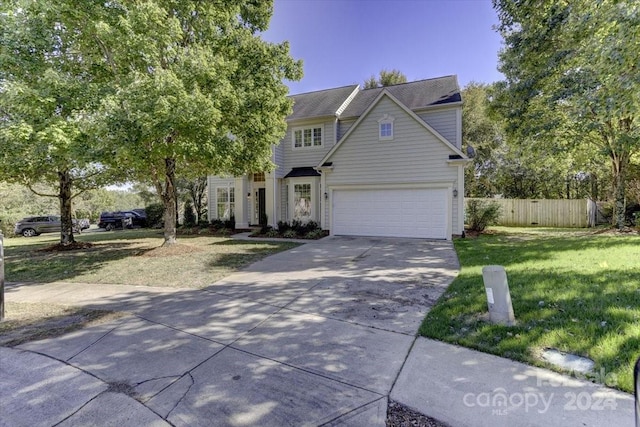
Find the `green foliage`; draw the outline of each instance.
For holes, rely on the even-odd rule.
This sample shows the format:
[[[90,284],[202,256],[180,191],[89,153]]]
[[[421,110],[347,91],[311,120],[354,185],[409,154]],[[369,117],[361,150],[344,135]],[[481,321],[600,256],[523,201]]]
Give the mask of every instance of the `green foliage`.
[[[627,171],[635,154],[640,153],[640,101],[637,96],[640,91],[640,74],[636,71],[640,57],[640,4],[632,2],[578,0],[569,2],[565,0],[550,0],[542,4],[509,0],[493,0],[500,19],[499,30],[505,41],[505,47],[500,56],[500,68],[507,80],[497,85],[493,102],[495,109],[505,117],[509,134],[537,152],[550,154],[549,158],[566,158],[568,152],[571,160],[587,167],[581,170],[595,176],[609,174],[613,189],[611,196],[616,202],[615,224],[622,227],[624,221],[625,186],[629,178]]]
[[[318,228],[315,229],[310,231],[305,234],[304,237],[306,239],[318,239],[323,237],[327,234],[326,233],[325,231]]]
[[[225,228],[225,224],[224,220],[218,219],[212,219],[210,222],[210,228],[214,231],[219,230],[223,228]]]
[[[117,25],[102,21],[94,28],[104,52],[103,60],[110,65],[118,91],[104,98],[100,117],[104,118],[96,130],[113,154],[111,163],[125,166],[139,180],[150,180],[164,204],[168,215],[173,215],[171,204],[175,197],[176,176],[188,178],[221,173],[240,175],[249,170],[269,170],[272,166],[270,161],[271,145],[277,144],[286,131],[285,119],[292,109],[283,79],[296,80],[301,77],[301,64],[290,57],[288,43],[274,44],[261,39],[259,32],[267,28],[272,10],[272,3],[251,1],[215,2],[154,0],[142,3],[131,3],[120,10]],[[165,240],[170,243],[175,237],[171,229],[165,229]]]
[[[368,89],[406,83],[407,79],[405,75],[400,71],[395,69],[389,70],[384,69],[379,72],[379,77],[372,76],[364,82],[364,89]]]
[[[278,231],[282,234],[284,235],[286,233],[291,230],[291,225],[286,221],[278,221],[277,226]]]
[[[468,229],[472,231],[481,232],[485,230],[487,226],[496,224],[500,216],[501,209],[499,204],[494,202],[486,202],[478,200],[468,200],[467,203],[465,212],[466,216],[466,222],[468,225]]]
[[[297,238],[298,236],[298,234],[292,229],[286,229],[285,231],[281,231],[280,228],[278,231],[283,238]]]
[[[196,223],[196,217],[190,200],[188,200],[184,205],[183,220],[185,226],[189,227],[193,227]]]
[[[546,348],[556,348],[562,351],[589,357],[596,362],[595,372],[604,372],[610,379],[617,378],[610,385],[629,392],[633,390],[633,364],[637,358],[640,333],[640,265],[637,261],[640,237],[636,235],[610,235],[580,231],[504,228],[500,234],[481,235],[476,239],[455,239],[454,243],[461,265],[461,272],[426,317],[420,329],[420,335],[458,344],[532,364],[557,369],[544,363],[539,357],[540,351]],[[512,327],[492,324],[486,321],[487,301],[482,282],[482,268],[487,265],[501,265],[506,268],[517,325]]]
[[[234,231],[236,228],[236,223],[235,216],[231,215],[230,218],[224,221],[224,228],[226,228],[232,231]]]
[[[163,219],[164,213],[164,206],[160,203],[154,203],[156,204],[151,204],[146,207],[145,211],[147,219],[147,226],[151,228],[161,228],[163,225],[164,217]]]
[[[45,0],[41,1],[16,0],[0,5],[0,64],[0,109],[2,116],[0,123],[0,180],[24,184],[38,194],[59,199],[58,208],[63,224],[60,238],[62,244],[72,243],[74,239],[71,223],[73,198],[84,191],[118,180],[115,174],[101,162],[104,153],[99,144],[92,143],[92,137],[88,129],[102,96],[109,89],[104,80],[104,63],[100,59],[97,46],[89,50],[83,38],[87,22],[81,18],[84,9],[80,5],[72,10],[64,1]],[[56,187],[55,191],[43,193],[34,188],[40,182]]]

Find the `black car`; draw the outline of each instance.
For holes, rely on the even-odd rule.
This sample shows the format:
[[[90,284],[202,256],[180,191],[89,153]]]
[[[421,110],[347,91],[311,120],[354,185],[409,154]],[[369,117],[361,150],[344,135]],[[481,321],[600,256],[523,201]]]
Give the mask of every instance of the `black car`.
[[[119,212],[102,212],[99,219],[98,226],[99,228],[103,228],[109,231],[116,229],[132,228],[133,226],[132,216],[135,216],[130,213],[123,212],[117,211]]]
[[[146,215],[138,211],[140,210],[132,210],[130,211],[102,212],[99,220],[98,227],[106,229],[108,231],[118,228],[129,228],[146,227]]]

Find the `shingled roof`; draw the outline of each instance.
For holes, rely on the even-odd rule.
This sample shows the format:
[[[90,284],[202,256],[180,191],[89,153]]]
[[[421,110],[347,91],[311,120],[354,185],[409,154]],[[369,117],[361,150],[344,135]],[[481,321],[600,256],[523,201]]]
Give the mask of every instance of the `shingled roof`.
[[[292,114],[288,116],[287,120],[292,120],[330,116],[335,116],[338,110],[359,85],[351,85],[338,88],[317,91],[290,96],[294,102]]]
[[[382,88],[367,89],[360,91],[348,105],[346,109],[340,114],[340,118],[346,118],[359,117],[380,93],[384,88],[412,111],[431,106],[457,102],[462,100],[456,76],[446,76],[436,78],[389,86]]]

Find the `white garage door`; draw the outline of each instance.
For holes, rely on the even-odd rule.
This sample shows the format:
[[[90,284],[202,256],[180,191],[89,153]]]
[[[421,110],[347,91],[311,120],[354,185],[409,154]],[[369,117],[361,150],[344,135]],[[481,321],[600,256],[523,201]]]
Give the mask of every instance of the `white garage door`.
[[[384,189],[380,190],[333,190],[333,219],[332,226],[334,235],[409,237],[444,239],[448,238],[447,232],[448,218],[447,199],[448,189]]]

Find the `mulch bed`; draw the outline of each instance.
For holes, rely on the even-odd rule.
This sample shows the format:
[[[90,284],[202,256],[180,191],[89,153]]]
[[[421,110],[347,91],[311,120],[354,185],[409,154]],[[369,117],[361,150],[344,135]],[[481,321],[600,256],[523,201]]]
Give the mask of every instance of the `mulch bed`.
[[[63,251],[84,250],[89,249],[93,247],[93,244],[89,242],[76,242],[68,244],[63,244],[59,243],[54,245],[48,246],[38,250],[44,252],[58,252]]]
[[[390,400],[388,406],[386,424],[387,427],[450,427],[449,425],[436,420],[413,410],[397,402]]]

